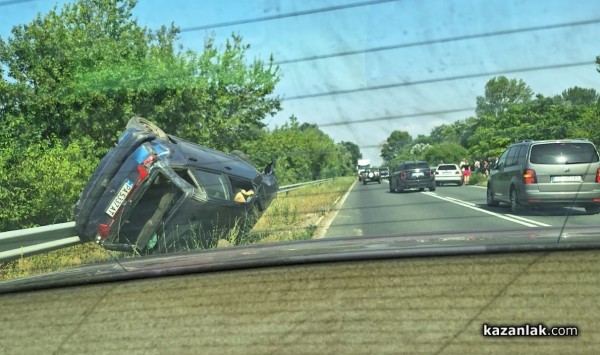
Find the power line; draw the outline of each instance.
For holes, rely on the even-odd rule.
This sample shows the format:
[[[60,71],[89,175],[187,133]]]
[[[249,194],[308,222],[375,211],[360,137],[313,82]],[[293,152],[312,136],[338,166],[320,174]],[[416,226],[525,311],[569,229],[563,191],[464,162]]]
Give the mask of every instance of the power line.
[[[415,117],[437,115],[441,115],[451,113],[473,111],[475,110],[475,107],[470,107],[466,108],[452,109],[447,110],[428,112],[415,113],[402,115],[387,116],[372,118],[358,120],[348,121],[340,121],[323,124],[318,124],[319,127],[323,127],[336,126],[350,124],[363,123],[380,121]]]
[[[298,100],[302,99],[345,94],[361,92],[394,88],[399,87],[419,85],[439,82],[482,77],[536,71],[562,68],[591,65],[595,65],[595,62],[587,61],[585,62],[579,62],[532,67],[519,68],[513,69],[493,71],[489,72],[472,74],[467,74],[442,78],[427,79],[408,82],[387,84],[383,85],[369,86],[361,88],[342,90],[335,90],[326,92],[293,96],[282,99],[285,101]]]
[[[373,0],[371,1],[367,1],[350,4],[326,7],[317,9],[301,11],[283,14],[247,19],[225,22],[206,25],[196,26],[181,29],[180,32],[189,32],[221,27],[225,27],[243,24],[268,21],[273,20],[291,17],[295,17],[319,13],[343,10],[346,9],[371,5],[375,5],[384,3],[400,1],[398,0]]]
[[[4,6],[18,4],[28,2],[33,2],[38,0],[10,0],[6,1],[0,2],[0,6]]]
[[[509,30],[504,30],[459,36],[416,42],[377,47],[359,50],[346,51],[327,54],[304,57],[286,60],[275,61],[274,64],[280,65],[306,61],[318,60],[336,57],[362,54],[374,52],[413,47],[452,42],[489,37],[496,36],[514,34],[527,32],[538,31],[576,26],[581,26],[600,23],[600,19],[593,19],[589,20],[557,24],[531,27]]]

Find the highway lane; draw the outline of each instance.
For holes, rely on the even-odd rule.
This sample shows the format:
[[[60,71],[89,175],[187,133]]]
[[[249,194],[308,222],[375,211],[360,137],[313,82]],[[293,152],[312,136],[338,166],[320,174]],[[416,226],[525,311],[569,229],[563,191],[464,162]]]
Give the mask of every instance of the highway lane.
[[[567,229],[572,226],[600,225],[600,215],[586,215],[582,208],[564,208],[532,209],[517,215],[511,214],[508,206],[488,207],[486,203],[486,188],[474,186],[454,186],[448,185],[439,187],[433,192],[408,191],[400,193],[390,193],[387,180],[381,184],[355,184],[326,232],[324,237],[371,235],[430,232],[454,232],[458,231],[524,229],[554,226],[563,226]]]

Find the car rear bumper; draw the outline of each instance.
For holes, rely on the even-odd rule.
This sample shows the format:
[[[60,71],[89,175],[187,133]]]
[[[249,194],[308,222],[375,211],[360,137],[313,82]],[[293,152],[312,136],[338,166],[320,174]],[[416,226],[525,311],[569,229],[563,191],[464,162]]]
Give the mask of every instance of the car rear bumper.
[[[519,201],[521,204],[536,205],[544,205],[567,206],[581,207],[596,204],[600,204],[600,190],[577,192],[540,192],[536,190],[525,190],[519,197]]]
[[[404,180],[400,181],[399,188],[404,189],[423,188],[427,188],[435,185],[435,180],[431,180],[427,179],[429,180]]]

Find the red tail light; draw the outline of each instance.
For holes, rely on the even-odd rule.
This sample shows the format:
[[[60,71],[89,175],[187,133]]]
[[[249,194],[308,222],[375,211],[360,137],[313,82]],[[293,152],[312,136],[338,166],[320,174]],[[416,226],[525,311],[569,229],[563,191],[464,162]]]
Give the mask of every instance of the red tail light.
[[[148,171],[145,169],[143,165],[138,165],[139,181],[143,181],[148,175]]]
[[[537,179],[535,171],[531,169],[526,169],[523,174],[525,184],[532,184],[537,183]]]
[[[596,180],[595,178],[596,183],[600,183],[600,168],[598,168],[596,174]]]
[[[106,224],[99,224],[99,229],[98,227],[99,234],[102,238],[102,239],[106,238],[109,234],[110,232],[111,226]]]

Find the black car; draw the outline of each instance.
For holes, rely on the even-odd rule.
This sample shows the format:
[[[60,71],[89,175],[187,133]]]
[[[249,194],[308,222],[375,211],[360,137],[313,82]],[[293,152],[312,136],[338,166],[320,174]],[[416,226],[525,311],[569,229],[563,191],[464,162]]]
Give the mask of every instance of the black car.
[[[261,174],[249,163],[236,155],[223,153],[167,134],[151,122],[141,117],[132,117],[117,144],[102,160],[85,187],[75,208],[76,229],[81,238],[96,242],[109,250],[143,253],[159,253],[197,248],[207,248],[215,245],[216,238],[233,230],[246,231],[254,225],[257,219],[276,197],[278,185],[271,162]]]
[[[390,177],[389,186],[390,192],[400,192],[406,189],[418,189],[422,191],[427,188],[431,191],[435,191],[436,187],[435,179],[435,175],[426,161],[408,161],[399,164],[394,170]]]

